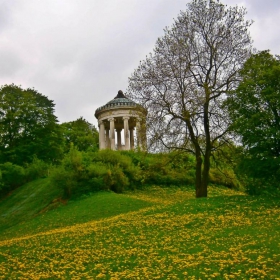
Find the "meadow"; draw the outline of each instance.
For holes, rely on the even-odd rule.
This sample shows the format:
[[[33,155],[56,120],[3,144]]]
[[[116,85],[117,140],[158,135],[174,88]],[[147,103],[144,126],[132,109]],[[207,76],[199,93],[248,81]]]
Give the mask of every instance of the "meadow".
[[[0,279],[280,279],[280,211],[279,198],[260,196],[249,196],[240,192],[221,187],[210,186],[208,198],[194,199],[194,189],[177,187],[161,188],[153,186],[140,190],[130,191],[120,194],[109,192],[101,192],[71,201],[54,209],[41,213],[35,217],[24,222],[5,226],[0,231]]]

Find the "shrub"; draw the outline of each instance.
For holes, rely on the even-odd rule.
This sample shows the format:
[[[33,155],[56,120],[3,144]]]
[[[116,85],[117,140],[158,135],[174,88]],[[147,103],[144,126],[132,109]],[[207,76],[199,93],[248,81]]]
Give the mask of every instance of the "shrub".
[[[3,164],[0,164],[1,175],[0,192],[0,196],[2,196],[22,185],[26,182],[26,180],[25,171],[23,167],[13,164],[9,162],[7,162]]]
[[[239,189],[241,188],[241,184],[232,169],[226,169],[220,170],[216,168],[212,168],[214,169],[210,169],[209,178],[210,183],[226,186],[230,188]]]
[[[193,184],[195,181],[195,174],[194,163],[193,158],[189,155],[185,153],[171,152],[172,153],[152,154],[145,157],[144,163],[141,164],[144,174],[145,182],[149,184],[166,185],[166,186],[175,185],[179,186]]]
[[[52,182],[58,187],[62,188],[66,198],[69,198],[73,195],[77,196],[91,192],[102,190],[111,190],[119,193],[123,191],[139,181],[141,179],[140,170],[132,164],[131,158],[118,152],[109,150],[104,150],[97,152],[79,152],[73,145],[63,160],[61,166],[58,167],[52,172],[51,177]]]
[[[129,180],[125,175],[122,170],[119,166],[115,165],[116,166],[111,166],[109,170],[108,168],[107,174],[105,178],[105,183],[110,189],[111,190],[117,193],[122,193],[129,185]]]
[[[247,154],[244,154],[239,163],[237,167],[237,173],[243,182],[245,188],[248,194],[256,195],[265,194],[275,195],[279,195],[280,189],[280,157],[276,157],[272,159],[256,158],[249,157]]]
[[[194,184],[195,173],[193,157],[185,154],[173,153],[151,154],[140,152],[103,150],[96,152],[80,152],[73,145],[69,152],[62,161],[61,167],[56,170],[52,175],[53,183],[64,189],[64,196],[69,197],[72,195],[80,195],[101,190],[111,190],[119,193],[129,189],[139,188],[144,184],[154,184],[166,186],[177,185],[177,186]]]
[[[27,181],[31,181],[36,179],[46,177],[49,175],[50,165],[45,162],[41,160],[36,157],[34,157],[32,163],[28,164],[25,168],[26,176]]]
[[[94,162],[87,166],[87,176],[88,182],[90,186],[90,191],[107,190],[109,190],[109,186],[107,186],[105,182],[108,171],[108,169],[106,165],[101,163],[96,163]]]
[[[124,169],[128,168],[131,164],[132,166],[132,161],[130,157],[117,151],[110,150],[106,149],[108,150],[101,150],[97,153],[97,157],[94,159],[92,160],[96,161],[100,161],[105,164],[113,166],[117,166],[117,165]]]
[[[52,184],[59,188],[61,188],[63,190],[63,194],[64,198],[70,198],[75,190],[77,186],[77,182],[73,171],[64,169],[64,166],[58,166],[52,170],[51,176],[50,176]]]
[[[122,152],[109,150],[102,150],[97,153],[96,158],[93,159],[94,162],[98,162],[103,164],[107,166],[110,171],[107,175],[107,182],[111,182],[109,188],[114,191],[118,190],[117,192],[123,191],[128,188],[133,188],[140,185],[143,181],[143,173],[140,166],[133,163],[131,156],[135,153],[131,151]],[[121,188],[120,184],[111,183],[116,180],[112,178],[117,176],[121,176],[119,182],[122,182],[123,186]],[[117,182],[119,180],[116,178]]]

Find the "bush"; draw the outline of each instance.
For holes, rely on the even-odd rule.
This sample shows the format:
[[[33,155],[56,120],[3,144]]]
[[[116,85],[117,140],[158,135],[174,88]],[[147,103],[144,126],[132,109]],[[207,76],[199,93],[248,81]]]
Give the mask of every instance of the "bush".
[[[96,158],[92,159],[96,162],[101,163],[107,166],[110,171],[107,175],[107,183],[110,182],[110,189],[114,191],[118,190],[118,192],[123,191],[128,188],[133,188],[142,184],[144,179],[143,174],[141,167],[133,162],[131,156],[134,154],[138,154],[131,151],[122,152],[109,150],[102,150],[97,153]],[[118,178],[114,179],[115,176],[120,176],[119,182],[122,182],[123,186],[122,188],[119,183],[111,183],[119,180]]]
[[[277,197],[275,196],[279,197],[280,195],[280,187],[279,182],[274,184],[271,181],[263,179],[257,178],[247,177],[243,176],[242,178],[243,180],[243,184],[246,192],[250,195],[267,195]]]
[[[59,188],[63,190],[63,194],[64,198],[70,198],[72,195],[77,186],[77,182],[75,178],[74,172],[70,170],[66,170],[63,165],[53,169],[52,172],[51,176],[50,176],[52,184]]]
[[[122,192],[128,188],[137,184],[141,179],[141,170],[133,165],[131,158],[118,152],[109,150],[104,150],[97,152],[79,152],[73,145],[63,160],[61,166],[58,167],[52,172],[51,177],[52,182],[58,187],[62,188],[66,198],[70,198],[72,196],[80,196],[80,195],[101,190],[111,190],[119,193]]]
[[[105,182],[108,171],[108,167],[105,164],[92,162],[87,168],[87,174],[88,182],[90,187],[89,191],[108,190],[109,190],[109,186],[107,186]]]
[[[28,164],[25,168],[26,176],[27,181],[31,181],[39,178],[43,178],[48,176],[49,175],[50,165],[45,162],[41,160],[36,157],[34,157],[32,163]]]
[[[248,194],[254,195],[267,194],[274,195],[279,195],[280,189],[280,180],[279,182],[280,174],[280,157],[276,157],[272,159],[257,158],[253,158],[245,154],[241,159],[239,164],[237,167],[237,172],[243,183]]]
[[[173,153],[149,154],[144,152],[122,151],[103,150],[96,152],[80,152],[73,146],[63,160],[61,165],[51,176],[53,183],[64,190],[64,196],[68,197],[80,195],[101,190],[111,190],[115,192],[120,193],[128,189],[140,188],[144,184],[153,184],[165,186],[174,186],[189,185],[195,183],[195,169],[194,160],[192,156],[185,154]]]
[[[184,153],[170,152],[172,153],[160,154],[151,154],[145,157],[141,164],[143,172],[143,176],[145,179],[145,183],[152,184],[167,186],[173,185],[177,186],[193,184],[195,181],[195,175],[194,162],[192,156]]]
[[[108,170],[107,174],[105,178],[105,183],[109,188],[111,190],[117,193],[121,193],[125,190],[126,190],[129,185],[129,180],[123,172],[121,168],[119,166],[115,165],[116,166],[111,166]]]
[[[220,170],[216,168],[212,168],[211,170],[210,168],[209,179],[210,183],[226,186],[230,188],[239,189],[241,188],[241,184],[235,174],[233,170],[229,169],[226,169]]]
[[[25,171],[23,167],[13,164],[9,162],[7,162],[3,164],[0,164],[1,175],[0,180],[1,180],[0,185],[0,196],[4,196],[5,195],[9,192],[24,184],[26,181]]]

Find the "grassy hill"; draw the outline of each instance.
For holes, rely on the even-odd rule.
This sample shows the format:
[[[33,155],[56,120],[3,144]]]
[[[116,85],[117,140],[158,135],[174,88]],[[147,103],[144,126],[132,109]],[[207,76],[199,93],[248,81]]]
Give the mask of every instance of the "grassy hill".
[[[109,192],[96,193],[78,200],[73,200],[50,211],[45,211],[55,205],[58,190],[52,190],[47,179],[23,187],[20,196],[19,190],[0,203],[1,218],[3,223],[0,230],[0,279],[280,279],[280,216],[279,199],[260,197],[252,197],[225,188],[209,187],[209,198],[194,199],[194,189],[166,188],[151,187],[143,190],[121,194]],[[41,188],[49,189],[49,194],[44,196]],[[31,190],[38,191],[31,198]]]
[[[0,230],[2,230],[12,226],[22,221],[25,221],[33,218],[45,209],[49,209],[53,207],[56,207],[59,201],[54,200],[61,195],[61,190],[58,189],[50,185],[49,177],[44,179],[39,179],[31,182],[17,189],[10,195],[5,199],[0,202]]]

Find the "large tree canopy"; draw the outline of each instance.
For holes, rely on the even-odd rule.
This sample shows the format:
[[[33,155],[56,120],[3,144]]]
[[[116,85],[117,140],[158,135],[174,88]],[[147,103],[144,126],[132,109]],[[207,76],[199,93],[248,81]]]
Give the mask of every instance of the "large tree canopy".
[[[47,161],[52,161],[58,158],[62,151],[60,146],[61,140],[60,132],[56,117],[54,114],[54,103],[46,97],[34,90],[29,88],[25,90],[13,84],[1,87],[0,92],[0,161],[5,162],[9,161],[13,163],[20,164],[32,161],[33,157],[36,156],[40,159]]]
[[[280,61],[279,57],[275,57],[267,51],[263,51],[253,55],[249,58],[240,72],[242,80],[237,89],[232,94],[231,98],[227,99],[230,111],[230,115],[233,122],[232,128],[237,134],[241,136],[241,141],[244,146],[247,156],[243,166],[250,175],[256,178],[265,178],[266,182],[269,181],[279,184],[280,168]]]
[[[147,124],[150,148],[182,149],[193,152],[196,157],[196,197],[202,197],[207,196],[211,153],[225,142],[228,129],[228,116],[222,106],[228,92],[235,88],[237,83],[240,69],[251,53],[251,40],[247,30],[251,23],[244,19],[246,11],[241,7],[226,7],[218,1],[195,0],[188,4],[186,12],[181,12],[171,27],[166,29],[163,37],[159,38],[153,51],[139,66],[130,78],[128,92],[130,97],[148,109]]]

